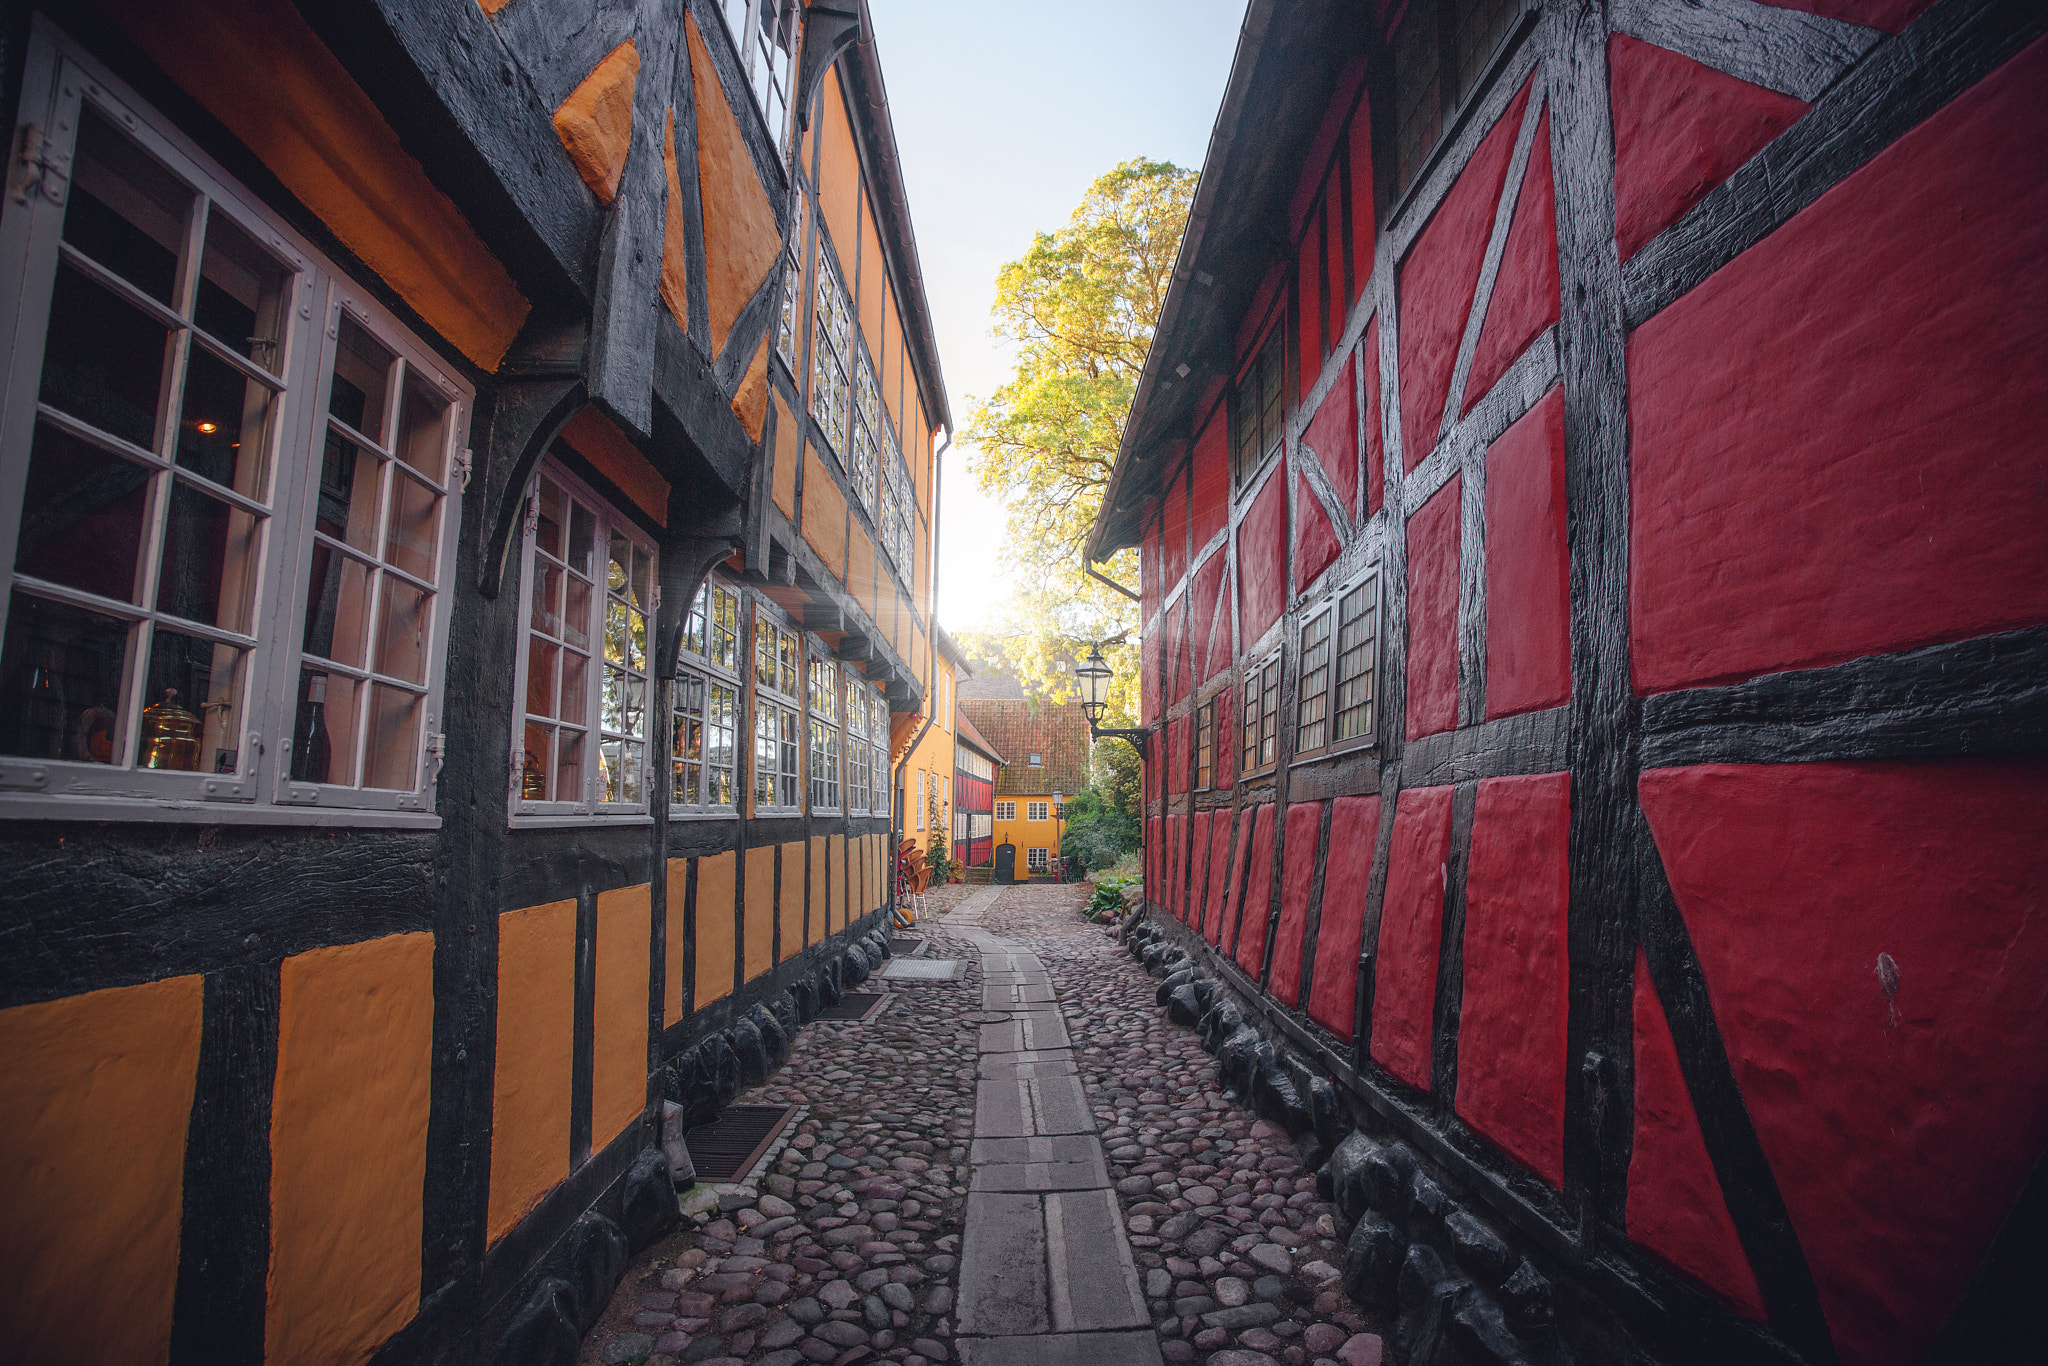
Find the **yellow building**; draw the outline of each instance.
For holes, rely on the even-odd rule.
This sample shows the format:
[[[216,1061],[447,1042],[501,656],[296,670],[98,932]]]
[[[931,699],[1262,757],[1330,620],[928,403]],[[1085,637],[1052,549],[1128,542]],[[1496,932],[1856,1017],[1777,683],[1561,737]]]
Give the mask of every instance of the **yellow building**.
[[[894,800],[899,839],[911,840],[930,855],[937,839],[940,852],[952,823],[956,728],[956,691],[959,679],[973,675],[962,650],[943,628],[935,628],[936,658],[932,666],[933,680],[924,714],[912,718],[913,747],[897,772]]]
[[[1090,749],[1088,725],[1077,702],[1055,704],[1039,699],[1009,700],[966,700],[959,703],[961,711],[1003,759],[995,775],[993,810],[995,860],[1000,878],[1003,845],[1013,846],[1016,878],[1051,876],[1060,857],[1063,800],[1087,786]]]

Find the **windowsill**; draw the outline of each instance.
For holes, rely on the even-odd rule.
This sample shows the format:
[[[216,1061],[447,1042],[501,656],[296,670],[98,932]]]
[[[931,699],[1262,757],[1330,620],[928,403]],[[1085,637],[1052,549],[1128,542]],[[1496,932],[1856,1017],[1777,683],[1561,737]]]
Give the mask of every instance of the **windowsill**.
[[[509,820],[509,827],[515,829],[556,828],[578,827],[583,828],[652,826],[651,814],[642,813],[594,813],[578,814],[514,815]]]
[[[734,808],[721,808],[708,810],[671,807],[669,814],[670,820],[738,820],[741,814]]]
[[[407,811],[335,806],[264,805],[254,803],[118,796],[80,796],[63,794],[0,792],[0,820],[90,821],[135,824],[166,823],[334,828],[339,827],[433,830],[441,827],[441,817],[430,811]]]
[[[1374,751],[1379,747],[1374,739],[1339,747],[1335,746],[1326,747],[1308,754],[1298,755],[1291,761],[1290,768],[1307,767]]]

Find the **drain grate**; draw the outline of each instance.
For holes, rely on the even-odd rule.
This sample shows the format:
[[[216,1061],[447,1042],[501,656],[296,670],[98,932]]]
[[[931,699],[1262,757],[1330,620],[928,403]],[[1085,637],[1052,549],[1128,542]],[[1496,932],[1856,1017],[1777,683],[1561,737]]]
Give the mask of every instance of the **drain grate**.
[[[850,992],[842,994],[838,1003],[821,1011],[815,1018],[824,1021],[841,1021],[864,1022],[872,1019],[886,998],[887,993],[872,993]]]
[[[926,941],[920,937],[893,937],[891,941],[891,953],[895,956],[900,956],[914,954],[922,948]]]
[[[887,963],[880,974],[883,978],[892,980],[957,981],[964,977],[967,965],[964,959],[924,959],[896,958]]]
[[[698,1180],[708,1182],[736,1181],[749,1172],[796,1114],[795,1106],[736,1105],[725,1108],[711,1124],[689,1131],[685,1140]]]

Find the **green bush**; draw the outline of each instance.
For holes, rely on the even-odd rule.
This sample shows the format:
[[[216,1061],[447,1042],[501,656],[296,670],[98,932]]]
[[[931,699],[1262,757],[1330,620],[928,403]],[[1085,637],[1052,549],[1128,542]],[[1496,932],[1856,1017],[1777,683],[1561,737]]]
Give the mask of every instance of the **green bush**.
[[[1090,872],[1110,867],[1140,847],[1142,836],[1139,822],[1091,788],[1075,795],[1065,802],[1067,822],[1062,840],[1061,851],[1081,868]]]
[[[1140,884],[1137,878],[1107,873],[1095,877],[1093,895],[1082,913],[1084,918],[1096,923],[1112,923],[1121,919],[1126,912],[1125,888]]]

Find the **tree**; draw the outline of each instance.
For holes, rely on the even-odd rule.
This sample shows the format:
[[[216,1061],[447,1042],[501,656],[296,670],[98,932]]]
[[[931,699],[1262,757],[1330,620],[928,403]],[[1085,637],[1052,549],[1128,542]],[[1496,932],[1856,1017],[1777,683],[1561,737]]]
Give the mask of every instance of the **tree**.
[[[1170,163],[1138,158],[1118,165],[1092,183],[1064,229],[1038,233],[1029,252],[1001,269],[994,308],[995,335],[1016,345],[1017,363],[1012,379],[972,411],[963,439],[979,453],[970,465],[982,487],[1009,507],[1004,555],[1017,572],[1003,633],[1022,640],[1010,653],[1028,689],[1059,699],[1072,695],[1072,678],[1052,668],[1078,644],[1131,633],[1138,627],[1136,605],[1085,574],[1084,546],[1120,447],[1125,421],[1168,288],[1198,176]],[[1112,724],[1134,721],[1138,670],[1134,649],[1124,645],[1109,652],[1119,685],[1109,699]],[[1103,571],[1122,584],[1136,584],[1136,555],[1125,550],[1106,563]]]

